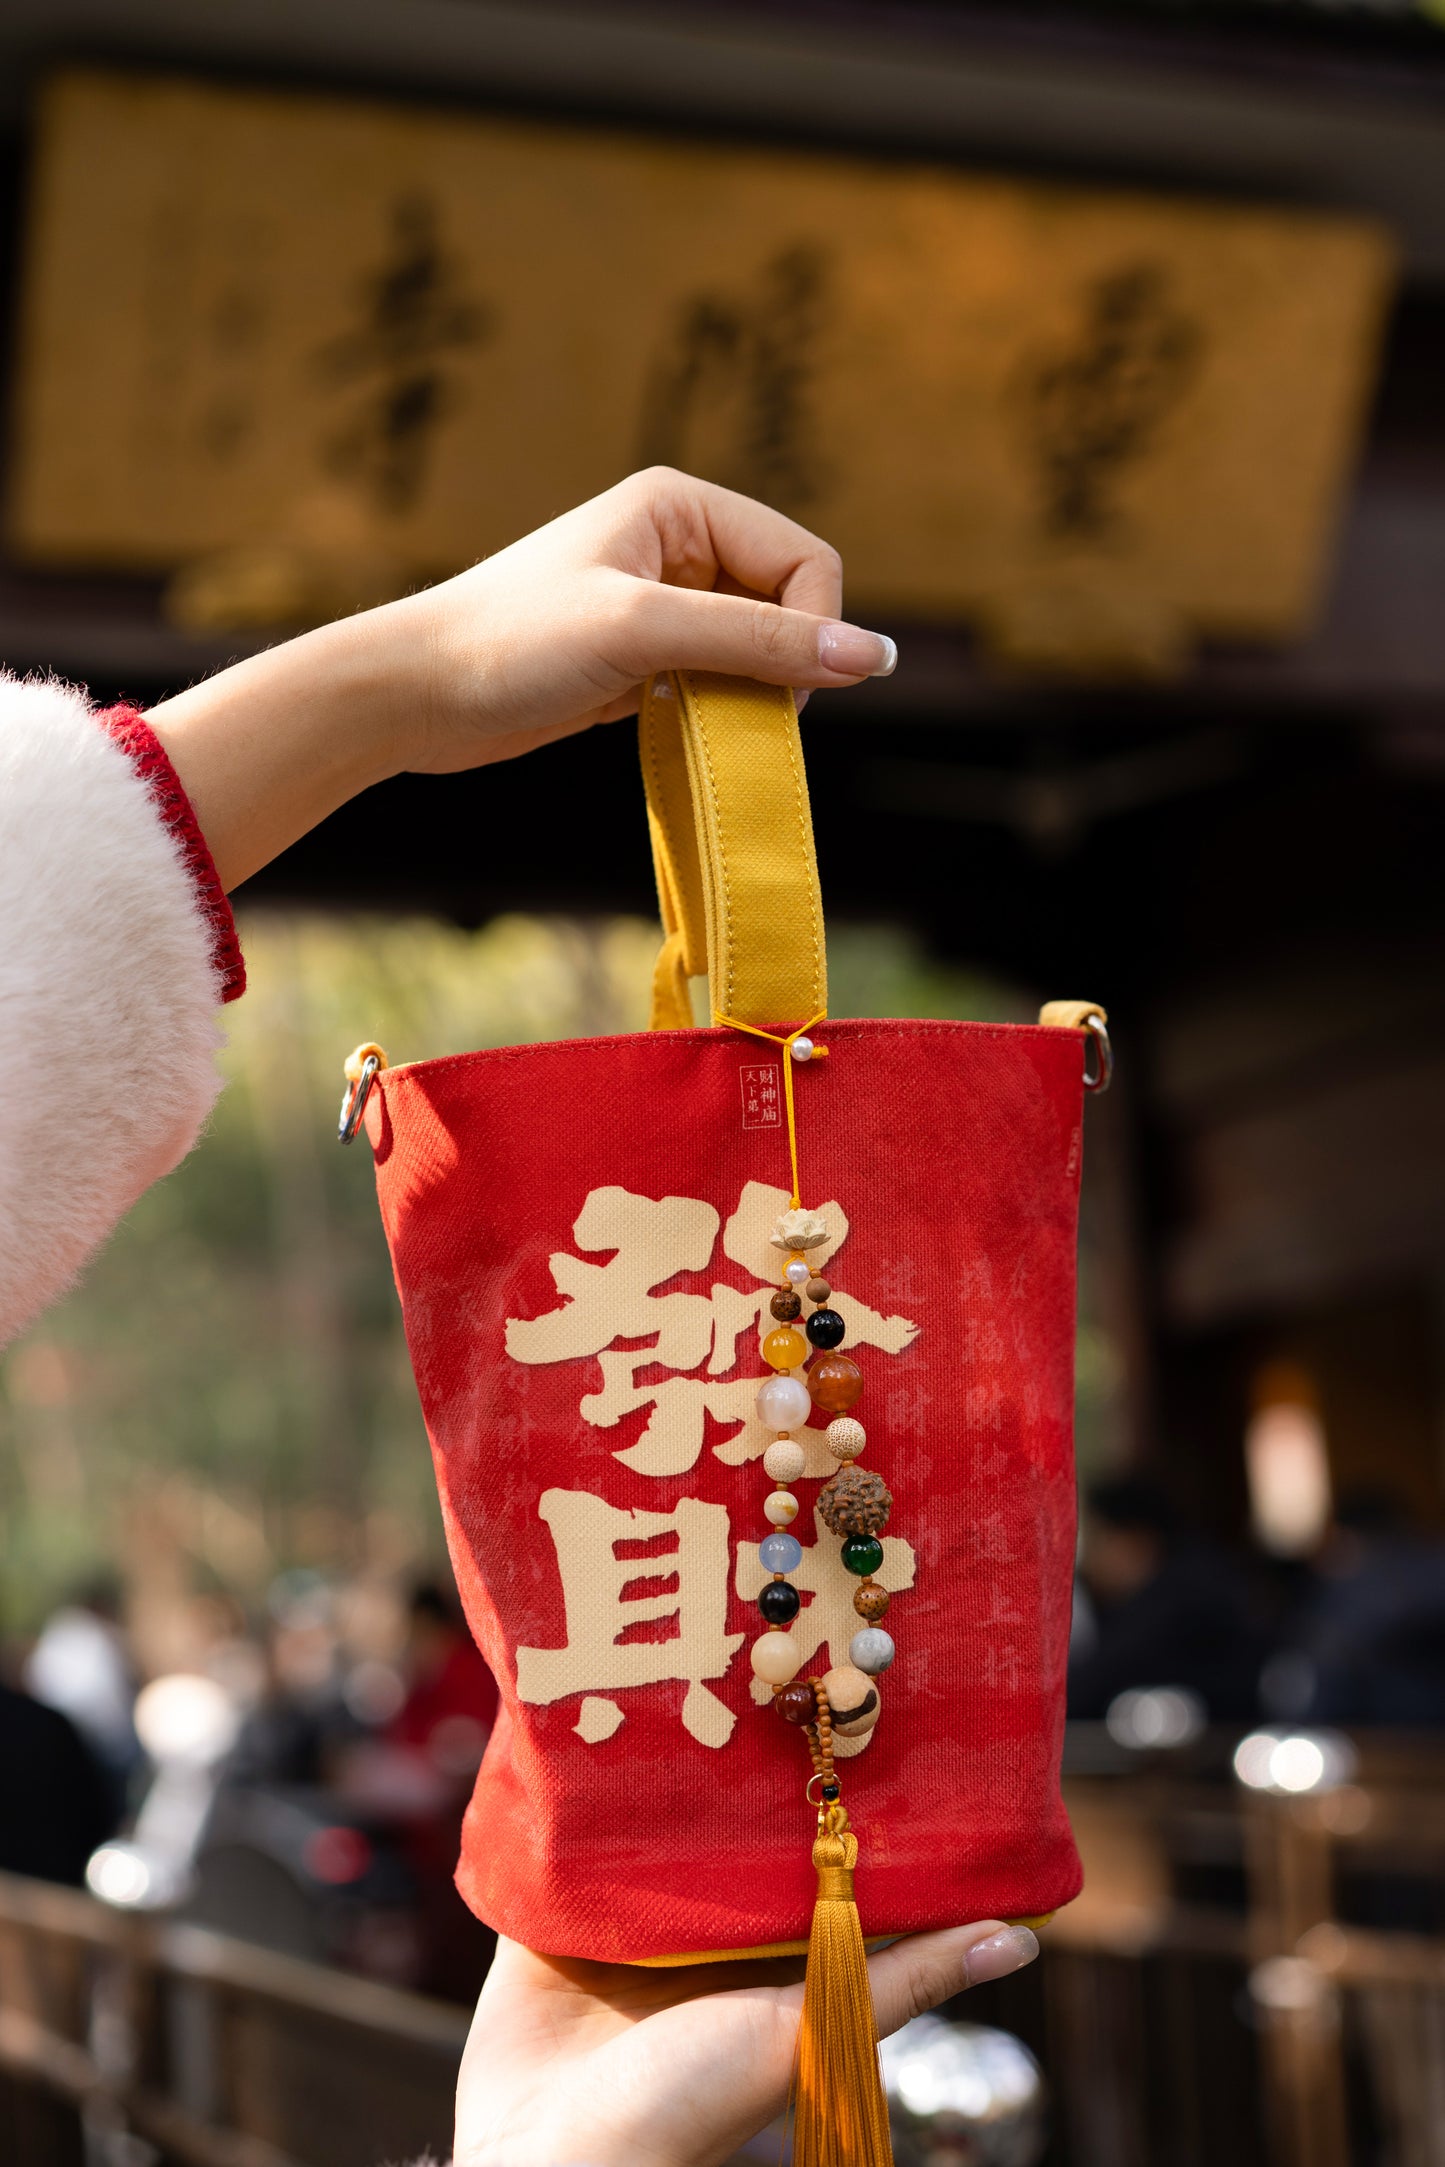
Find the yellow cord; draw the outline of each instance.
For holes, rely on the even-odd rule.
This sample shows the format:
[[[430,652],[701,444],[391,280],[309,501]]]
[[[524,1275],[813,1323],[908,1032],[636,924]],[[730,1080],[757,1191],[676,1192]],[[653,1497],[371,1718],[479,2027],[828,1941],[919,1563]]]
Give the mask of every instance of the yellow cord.
[[[816,1025],[825,1020],[827,1011],[823,1010],[788,1034],[775,1034],[725,1015],[717,1015],[714,1019],[716,1024],[739,1030],[780,1045],[784,1050],[784,1090],[792,1182],[791,1208],[798,1209],[801,1202],[799,1185],[792,1049],[794,1041],[804,1036]],[[815,1046],[812,1059],[827,1057],[827,1049]]]

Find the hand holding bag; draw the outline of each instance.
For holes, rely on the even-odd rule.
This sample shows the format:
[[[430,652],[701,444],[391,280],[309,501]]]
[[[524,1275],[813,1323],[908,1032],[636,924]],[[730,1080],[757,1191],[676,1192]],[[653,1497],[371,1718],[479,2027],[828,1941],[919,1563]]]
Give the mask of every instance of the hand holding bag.
[[[851,1860],[866,1935],[1046,1914],[1075,1895],[1081,1875],[1058,1789],[1075,1520],[1071,1439],[1076,1216],[1088,1043],[1105,1019],[1091,1003],[1052,1004],[1041,1026],[826,1019],[826,943],[797,721],[789,693],[681,671],[650,686],[639,733],[665,931],[648,1034],[486,1051],[392,1068],[359,1048],[344,1113],[365,1121],[459,1589],[503,1702],[467,1818],[459,1888],[496,1929],[550,1954],[654,1964],[805,1948],[814,1912],[851,1911]],[[838,2158],[885,2157],[871,2106],[859,2126]],[[693,1027],[687,980],[707,972],[714,1022]]]

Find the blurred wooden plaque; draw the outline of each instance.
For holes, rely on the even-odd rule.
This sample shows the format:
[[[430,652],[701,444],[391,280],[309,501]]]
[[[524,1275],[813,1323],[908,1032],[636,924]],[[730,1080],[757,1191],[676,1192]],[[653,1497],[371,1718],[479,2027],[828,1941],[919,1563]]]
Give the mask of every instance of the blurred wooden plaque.
[[[312,532],[421,576],[470,562],[646,462],[668,461],[774,502],[827,536],[845,553],[852,609],[973,618],[1024,653],[1176,638],[1179,630],[1275,640],[1302,631],[1315,605],[1372,375],[1393,254],[1379,231],[1361,222],[614,134],[90,72],[60,76],[43,99],[30,207],[9,522],[14,550],[44,564],[172,568],[227,548]]]

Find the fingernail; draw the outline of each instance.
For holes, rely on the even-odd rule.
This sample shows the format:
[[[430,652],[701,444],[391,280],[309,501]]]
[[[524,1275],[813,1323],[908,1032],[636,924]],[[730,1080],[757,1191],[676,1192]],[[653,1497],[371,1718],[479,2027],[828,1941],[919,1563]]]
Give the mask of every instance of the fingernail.
[[[1009,1926],[972,1945],[967,1952],[965,1962],[966,1983],[971,1987],[997,1980],[1016,1971],[1035,1959],[1039,1952],[1039,1942],[1032,1930],[1021,1926]]]
[[[891,638],[844,623],[826,623],[819,630],[819,655],[822,666],[841,675],[855,678],[891,675],[897,663],[897,646]]]

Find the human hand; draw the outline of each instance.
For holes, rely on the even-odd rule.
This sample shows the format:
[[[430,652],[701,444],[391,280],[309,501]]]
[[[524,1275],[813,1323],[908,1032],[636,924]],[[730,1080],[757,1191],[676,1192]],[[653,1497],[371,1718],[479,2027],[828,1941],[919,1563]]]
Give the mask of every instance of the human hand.
[[[320,629],[249,658],[153,708],[148,716],[188,792],[226,888],[234,887],[361,789],[403,770],[445,773],[500,760],[637,709],[642,681],[659,670],[678,666],[748,676],[806,691],[892,671],[893,642],[841,622],[841,565],[833,549],[782,515],[732,492],[659,467],[631,478],[451,580]]]
[[[481,1995],[460,2070],[454,2167],[715,2167],[785,2109],[802,2004],[803,1959],[716,1964],[674,1969],[588,1963],[541,1956],[503,1939]],[[872,1955],[869,1970],[881,2037],[966,1987],[1007,1975],[1033,1959],[1039,1947],[1031,1931],[994,1921],[912,1936]]]
[[[432,654],[429,703],[400,764],[439,773],[500,759],[637,710],[644,681],[658,670],[677,667],[716,671],[809,690],[890,673],[897,655],[890,639],[839,621],[843,567],[834,549],[788,518],[744,496],[663,467],[635,475],[451,580],[393,607],[410,640],[420,623]]]

